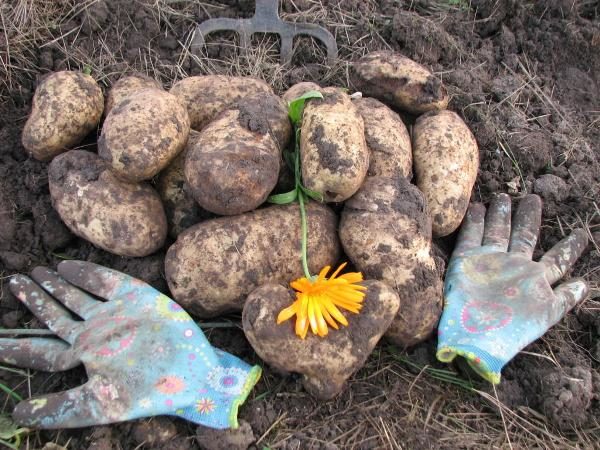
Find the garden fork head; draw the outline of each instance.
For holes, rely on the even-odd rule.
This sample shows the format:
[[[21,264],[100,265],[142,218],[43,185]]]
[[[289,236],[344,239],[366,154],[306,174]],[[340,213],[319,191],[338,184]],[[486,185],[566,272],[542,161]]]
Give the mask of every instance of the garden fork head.
[[[197,53],[200,47],[205,45],[205,36],[216,31],[234,31],[239,34],[241,47],[244,51],[248,49],[251,37],[255,33],[274,33],[279,34],[281,41],[280,59],[282,64],[290,64],[292,59],[293,38],[298,35],[305,35],[312,36],[323,42],[327,50],[327,64],[332,65],[335,61],[338,51],[334,36],[326,29],[318,25],[307,23],[294,23],[282,21],[278,11],[278,0],[256,0],[255,13],[253,17],[248,19],[214,18],[204,21],[197,26],[196,33],[191,45],[192,52]]]

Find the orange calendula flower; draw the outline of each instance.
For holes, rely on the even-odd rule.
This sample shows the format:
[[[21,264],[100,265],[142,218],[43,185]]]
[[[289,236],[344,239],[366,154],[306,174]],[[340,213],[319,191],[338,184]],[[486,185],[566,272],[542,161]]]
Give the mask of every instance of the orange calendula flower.
[[[309,327],[313,333],[322,337],[328,334],[328,324],[335,329],[339,329],[338,322],[345,326],[349,325],[348,321],[341,312],[339,308],[347,310],[353,313],[359,313],[364,299],[366,287],[359,284],[363,279],[361,272],[355,272],[338,275],[347,263],[343,263],[328,279],[327,275],[331,268],[327,266],[322,269],[318,276],[311,279],[304,277],[289,283],[296,291],[296,301],[290,306],[282,310],[277,317],[277,324],[281,323],[296,315],[295,333],[302,339],[306,337]]]

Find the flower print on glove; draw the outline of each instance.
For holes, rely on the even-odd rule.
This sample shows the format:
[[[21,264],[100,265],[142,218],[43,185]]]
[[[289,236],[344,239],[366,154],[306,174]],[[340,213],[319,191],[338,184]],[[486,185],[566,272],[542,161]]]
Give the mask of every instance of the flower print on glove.
[[[23,426],[45,428],[70,428],[104,424],[157,415],[173,415],[213,428],[237,427],[237,411],[260,376],[260,368],[250,366],[234,356],[211,347],[201,330],[179,305],[144,282],[105,267],[82,261],[64,261],[58,265],[58,273],[43,267],[34,268],[31,278],[21,275],[13,276],[10,285],[11,290],[57,337],[45,338],[0,339],[0,362],[46,371],[63,371],[83,363],[88,375],[88,382],[77,388],[24,401],[18,404],[13,413],[14,421]]]
[[[576,261],[587,245],[587,236],[583,229],[578,229],[557,244],[543,256],[539,262],[532,261],[532,256],[538,237],[541,219],[541,199],[535,195],[528,195],[521,200],[511,227],[511,200],[507,194],[499,194],[487,210],[480,203],[471,205],[460,230],[455,248],[449,263],[444,286],[444,309],[438,330],[439,334],[437,356],[440,361],[450,362],[458,355],[466,358],[470,366],[485,379],[495,384],[499,383],[501,368],[527,345],[540,337],[575,305],[586,297],[589,288],[583,280],[577,279],[552,287]]]

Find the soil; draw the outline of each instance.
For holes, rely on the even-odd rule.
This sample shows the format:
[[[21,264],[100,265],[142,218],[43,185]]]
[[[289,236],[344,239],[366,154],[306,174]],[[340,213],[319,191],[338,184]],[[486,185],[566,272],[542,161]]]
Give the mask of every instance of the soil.
[[[168,293],[164,275],[164,250],[146,258],[121,258],[99,249],[71,234],[51,206],[48,190],[48,164],[27,157],[20,143],[22,129],[31,107],[31,99],[39,79],[53,70],[89,68],[105,90],[124,73],[142,70],[168,87],[183,76],[215,72],[262,77],[280,93],[297,81],[313,81],[323,85],[348,86],[345,63],[369,51],[392,48],[430,68],[443,81],[451,96],[449,108],[460,114],[471,128],[480,146],[480,169],[471,200],[487,202],[495,192],[508,192],[515,199],[536,191],[544,199],[544,221],[535,259],[577,227],[585,226],[594,242],[568,275],[585,277],[592,287],[591,297],[505,367],[502,382],[496,390],[472,380],[477,391],[443,380],[429,369],[446,369],[467,381],[469,374],[458,367],[438,364],[434,357],[435,339],[406,351],[381,344],[339,397],[329,402],[316,402],[305,392],[296,376],[283,377],[268,368],[239,415],[247,424],[234,437],[209,432],[177,419],[158,418],[87,429],[37,432],[27,436],[29,448],[40,448],[49,441],[74,449],[183,448],[234,448],[326,449],[357,448],[471,448],[507,446],[556,448],[597,446],[600,439],[600,306],[600,209],[600,8],[597,2],[582,0],[521,1],[515,0],[416,0],[409,2],[370,0],[282,1],[282,15],[286,20],[315,22],[327,26],[337,37],[341,61],[334,69],[324,66],[324,48],[305,38],[297,41],[292,69],[282,71],[277,64],[277,42],[269,37],[253,38],[259,49],[243,55],[233,46],[231,33],[219,33],[209,39],[207,54],[195,61],[186,49],[194,23],[212,17],[251,17],[254,6],[252,1],[180,2],[100,0],[57,12],[52,24],[29,51],[27,63],[35,69],[18,72],[18,79],[0,83],[0,157],[0,325],[4,327],[42,327],[7,290],[6,280],[12,273],[28,273],[36,265],[54,266],[64,258],[85,259],[129,273]],[[59,374],[33,373],[31,379],[0,369],[1,381],[23,396],[59,391],[85,382],[83,368]],[[238,327],[207,330],[207,336],[214,345],[254,363],[260,363]],[[447,258],[454,236],[437,241],[441,256]],[[96,132],[79,147],[96,151]],[[8,413],[16,403],[5,395],[2,410]],[[401,116],[410,127],[415,117]],[[0,58],[8,57],[2,41]]]

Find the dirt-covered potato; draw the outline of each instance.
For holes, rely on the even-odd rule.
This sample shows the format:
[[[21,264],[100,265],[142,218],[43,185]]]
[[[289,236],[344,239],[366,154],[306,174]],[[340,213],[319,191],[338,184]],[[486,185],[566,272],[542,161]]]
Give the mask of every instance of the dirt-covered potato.
[[[291,130],[287,112],[280,99],[271,94],[259,94],[222,113],[200,132],[199,138],[187,153],[184,172],[186,180],[196,201],[206,210],[222,215],[234,215],[253,210],[265,201],[277,182],[282,161],[280,142],[290,138]]]
[[[287,91],[283,93],[282,97],[284,101],[289,102],[294,100],[307,92],[314,90],[319,91],[321,90],[321,87],[317,84],[313,82],[301,82],[291,86]]]
[[[399,307],[400,301],[396,293],[384,283],[374,280],[368,280],[361,283],[367,287],[362,309],[359,314],[344,313],[349,323],[347,327],[341,326],[339,330],[330,329],[329,333],[324,339],[309,332],[303,341],[295,334],[293,319],[277,326],[276,321],[279,311],[293,303],[295,296],[293,292],[280,284],[266,284],[253,291],[248,297],[243,310],[242,321],[245,334],[257,354],[270,365],[281,371],[302,373],[304,388],[315,397],[326,400],[332,398],[342,391],[345,381],[355,372],[361,368],[377,343],[388,328]]]
[[[132,74],[121,78],[110,88],[107,94],[105,103],[104,114],[107,115],[112,108],[128,96],[138,91],[149,88],[162,89],[162,85],[154,79],[143,74]]]
[[[240,311],[248,294],[257,287],[266,283],[287,283],[302,276],[300,234],[301,226],[299,209],[297,203],[283,206],[273,206],[237,216],[206,220],[184,231],[169,249],[165,261],[166,278],[171,292],[178,303],[191,312],[201,317],[212,317],[228,311]],[[341,250],[337,234],[337,217],[327,206],[310,201],[307,208],[309,269],[316,274],[323,266],[335,264]]]
[[[227,109],[235,103],[244,98],[260,92],[273,94],[272,89],[264,81],[247,77],[235,77],[219,75],[208,75],[204,76],[195,76],[186,78],[174,84],[170,92],[180,98],[188,111],[192,129],[200,131],[221,112]]]
[[[432,74],[429,70],[412,60],[396,52],[384,50],[369,53],[353,64],[350,71],[350,79],[353,86],[367,96],[376,98],[403,111],[415,114],[419,114],[433,110],[446,109],[449,98],[447,92],[441,81]]]
[[[164,205],[170,236],[176,238],[182,231],[203,220],[214,217],[213,214],[205,210],[198,205],[185,181],[184,172],[184,167],[186,155],[189,148],[194,145],[201,133],[191,130],[186,147],[171,163],[167,168],[160,173],[156,187]]]
[[[352,196],[362,184],[369,166],[369,152],[365,140],[363,119],[347,94],[339,88],[326,88],[321,90],[324,99],[312,99],[306,104],[303,115],[300,148],[303,181],[306,187],[322,194],[327,202],[341,202]]]
[[[92,77],[81,72],[61,71],[47,76],[38,86],[32,101],[32,110],[23,130],[22,137],[23,147],[36,159],[43,161],[48,161],[79,143],[93,130],[98,126],[104,107],[104,98],[100,88]]]
[[[116,177],[107,164],[94,153],[77,150],[72,150],[55,158],[50,165],[48,178],[52,204],[64,222],[73,233],[89,241],[98,247],[117,255],[139,257],[148,255],[161,248],[166,238],[167,226],[162,204],[156,191],[149,185],[144,183],[136,184],[125,182]]]
[[[123,179],[134,182],[150,179],[167,166],[183,149],[187,141],[190,128],[188,113],[176,97],[165,91],[152,88],[135,92],[117,104],[107,115],[98,144],[98,154],[111,165],[114,171]]]
[[[456,113],[447,111],[431,112],[418,118],[413,129],[413,156],[416,184],[425,196],[432,219],[433,237],[447,236],[458,228],[466,212],[473,187],[477,177],[479,162],[479,154],[477,142],[468,127]]]
[[[382,103],[373,98],[358,98],[353,101],[364,121],[366,142],[370,152],[370,162],[367,176],[403,177],[410,180],[412,176],[412,153],[410,137],[407,129],[399,115]]]
[[[381,280],[396,290],[401,302],[399,311],[386,335],[390,340],[399,345],[410,346],[426,339],[437,325],[442,309],[442,273],[432,255],[431,222],[423,194],[418,189],[403,178],[368,177],[356,195],[346,202],[342,214],[339,233],[344,250],[350,259],[366,278]]]

